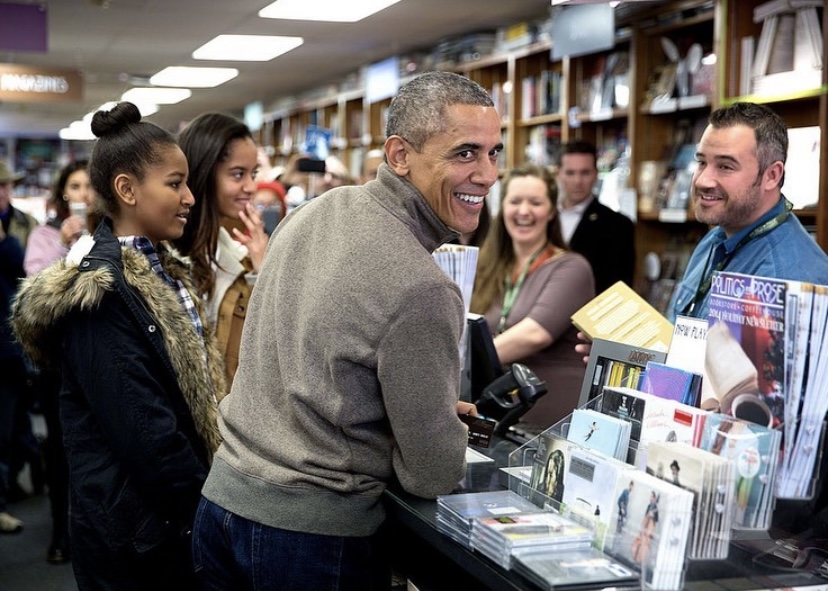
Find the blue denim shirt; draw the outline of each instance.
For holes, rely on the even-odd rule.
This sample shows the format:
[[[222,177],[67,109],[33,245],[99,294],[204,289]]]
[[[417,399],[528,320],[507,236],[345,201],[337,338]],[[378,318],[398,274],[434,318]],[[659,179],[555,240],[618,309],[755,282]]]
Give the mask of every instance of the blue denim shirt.
[[[764,277],[808,282],[828,286],[828,256],[808,233],[795,215],[791,214],[776,228],[748,242],[739,248],[723,270]],[[752,225],[728,238],[721,227],[714,228],[703,237],[692,254],[682,280],[676,289],[667,312],[668,319],[674,323],[677,315],[689,315],[707,320],[709,300],[709,292],[697,303],[691,314],[683,312],[694,297],[704,273],[711,273],[708,262],[714,249],[720,244],[724,244],[725,252],[730,254],[742,238],[752,230],[784,211],[785,199],[781,198],[778,204]]]

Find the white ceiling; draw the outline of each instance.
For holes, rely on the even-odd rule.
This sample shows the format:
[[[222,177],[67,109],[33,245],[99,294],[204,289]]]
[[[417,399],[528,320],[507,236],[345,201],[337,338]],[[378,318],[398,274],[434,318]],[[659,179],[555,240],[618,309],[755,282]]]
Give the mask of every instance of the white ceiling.
[[[75,69],[81,70],[85,83],[84,100],[79,103],[0,103],[0,136],[34,137],[57,134],[58,130],[110,100],[118,100],[122,93],[168,65],[233,66],[240,70],[239,77],[214,89],[195,89],[191,98],[177,105],[165,106],[149,119],[171,130],[199,113],[212,109],[241,114],[245,104],[263,100],[266,109],[275,99],[334,82],[366,65],[392,55],[433,47],[440,39],[468,32],[493,29],[549,13],[550,0],[405,0],[361,22],[348,24],[259,19],[257,12],[272,0],[108,0],[108,8],[106,0],[28,0],[33,4],[48,5],[48,53],[0,51],[0,63]],[[219,34],[285,34],[305,37],[305,45],[269,62],[226,63],[197,61],[190,58],[191,52]],[[0,0],[21,3],[27,0]]]

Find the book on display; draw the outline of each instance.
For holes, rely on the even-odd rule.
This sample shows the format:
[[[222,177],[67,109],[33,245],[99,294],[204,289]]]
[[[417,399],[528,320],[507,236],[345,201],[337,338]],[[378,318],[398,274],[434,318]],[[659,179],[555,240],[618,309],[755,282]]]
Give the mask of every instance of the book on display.
[[[715,272],[713,276],[710,299],[710,311],[702,405],[711,400],[721,412],[782,431],[781,450],[775,485],[776,498],[809,499],[815,494],[817,478],[817,460],[822,451],[828,402],[824,387],[828,380],[828,345],[825,338],[828,327],[828,286],[732,273]]]

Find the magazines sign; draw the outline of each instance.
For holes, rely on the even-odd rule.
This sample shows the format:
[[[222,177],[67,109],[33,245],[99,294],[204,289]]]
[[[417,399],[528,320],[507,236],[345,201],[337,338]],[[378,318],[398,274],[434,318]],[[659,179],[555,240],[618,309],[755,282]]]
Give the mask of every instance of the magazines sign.
[[[80,72],[76,70],[43,69],[32,67],[8,64],[0,64],[0,100],[11,102],[65,102],[82,100],[83,95],[82,78]]]

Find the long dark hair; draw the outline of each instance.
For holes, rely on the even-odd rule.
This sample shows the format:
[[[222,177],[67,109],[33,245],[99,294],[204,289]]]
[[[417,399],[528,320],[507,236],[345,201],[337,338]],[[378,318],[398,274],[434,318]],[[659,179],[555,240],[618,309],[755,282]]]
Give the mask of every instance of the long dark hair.
[[[77,171],[88,169],[88,161],[84,159],[72,161],[62,168],[57,177],[53,186],[49,204],[54,210],[56,219],[61,222],[70,216],[70,210],[68,202],[64,198],[65,192],[69,177]]]
[[[195,199],[195,204],[192,208],[183,235],[174,242],[177,248],[191,259],[193,279],[197,292],[211,298],[215,285],[215,275],[213,271],[220,227],[216,174],[217,166],[229,156],[229,145],[237,139],[253,139],[251,132],[245,124],[231,116],[219,113],[205,113],[192,120],[178,135],[179,144],[188,161],[189,167],[188,185]]]

